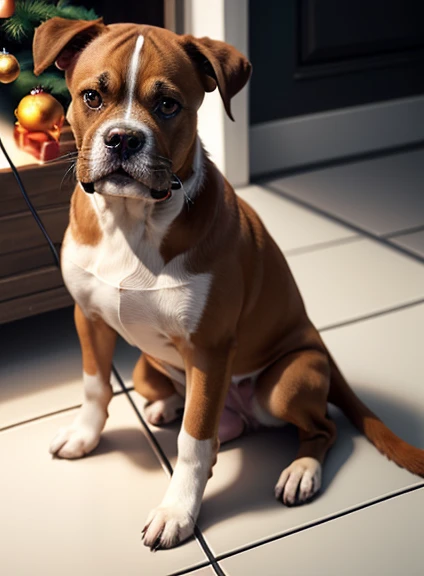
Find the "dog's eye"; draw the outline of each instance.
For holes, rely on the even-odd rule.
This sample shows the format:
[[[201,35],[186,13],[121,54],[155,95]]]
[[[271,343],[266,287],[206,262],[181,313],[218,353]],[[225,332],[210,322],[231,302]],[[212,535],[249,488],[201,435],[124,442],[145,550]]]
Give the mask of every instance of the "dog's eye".
[[[86,90],[83,94],[83,98],[85,103],[89,108],[94,109],[100,109],[103,103],[101,95],[97,91],[93,90]]]
[[[160,101],[156,109],[157,113],[164,118],[170,118],[176,115],[180,110],[181,106],[176,100],[172,98],[164,97]]]

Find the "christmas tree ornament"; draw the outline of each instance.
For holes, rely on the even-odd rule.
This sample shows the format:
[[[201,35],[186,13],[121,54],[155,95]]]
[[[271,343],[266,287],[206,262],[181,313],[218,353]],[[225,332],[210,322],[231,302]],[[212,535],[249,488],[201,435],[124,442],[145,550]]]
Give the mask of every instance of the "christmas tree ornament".
[[[0,54],[0,82],[5,84],[13,82],[19,76],[20,70],[20,66],[18,61],[14,55],[9,54],[4,47]]]
[[[30,93],[21,100],[15,112],[17,118],[20,125],[24,128],[30,131],[37,131],[48,132],[60,129],[63,123],[65,114],[62,105],[49,93],[41,87],[35,87]]]
[[[0,0],[0,18],[7,18],[11,17],[14,13],[15,9],[15,0]]]
[[[61,104],[49,93],[41,87],[36,87],[30,93],[21,100],[15,112],[17,120],[14,131],[15,141],[20,148],[30,153],[42,162],[56,158],[60,152],[59,144],[60,132],[64,122],[65,116],[64,110]]]

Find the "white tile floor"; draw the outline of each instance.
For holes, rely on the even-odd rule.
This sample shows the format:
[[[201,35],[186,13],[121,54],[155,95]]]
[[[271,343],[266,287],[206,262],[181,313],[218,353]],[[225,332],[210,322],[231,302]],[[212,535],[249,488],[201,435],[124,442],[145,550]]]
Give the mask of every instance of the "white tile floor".
[[[424,161],[424,148],[418,150],[380,157],[376,159],[359,161],[275,180],[271,185],[305,202],[363,230],[379,236],[387,236],[416,227],[423,227],[424,195],[422,191],[422,165]]]
[[[417,254],[424,258],[424,229],[420,229],[420,230],[412,232],[408,234],[403,234],[391,237],[392,242],[401,246],[412,252]]]
[[[126,386],[125,392],[115,380],[109,420],[100,445],[90,457],[72,462],[50,459],[46,448],[56,429],[70,420],[81,400],[79,351],[70,309],[0,326],[0,572],[8,576],[141,574],[151,576],[181,573],[230,576],[269,575],[416,575],[424,573],[420,534],[424,494],[424,481],[388,462],[352,428],[336,409],[330,410],[340,430],[338,440],[327,458],[322,496],[302,508],[284,508],[273,500],[273,486],[282,469],[294,455],[297,437],[292,429],[259,432],[224,446],[206,491],[197,537],[174,550],[152,554],[140,543],[140,533],[147,511],[159,502],[169,478],[166,466],[175,463],[178,425],[149,429],[162,452],[158,451],[140,419],[144,400],[131,390],[131,369],[139,353],[120,342],[116,356],[116,367]],[[388,237],[402,228],[402,237],[419,233],[424,224],[424,210],[417,214],[417,183],[423,180],[423,163],[400,155],[372,161],[365,171],[360,163],[345,166],[347,177],[360,183],[375,194],[375,199],[362,205],[356,187],[342,187],[336,203],[332,194],[320,201],[318,214],[304,191],[314,186],[314,173],[296,176],[300,195],[282,179],[239,191],[256,208],[287,256],[312,318],[357,393],[404,439],[424,449],[424,382],[422,364],[424,349],[424,265],[417,259],[415,245],[403,243],[415,256],[399,252],[394,244],[401,236]],[[384,201],[384,176],[374,177],[389,165],[392,178],[408,166],[411,174],[389,203]],[[356,204],[354,220],[346,212],[340,225],[344,202],[348,207]],[[321,171],[315,174],[324,191],[325,179]],[[343,183],[343,169],[338,167],[338,182]]]

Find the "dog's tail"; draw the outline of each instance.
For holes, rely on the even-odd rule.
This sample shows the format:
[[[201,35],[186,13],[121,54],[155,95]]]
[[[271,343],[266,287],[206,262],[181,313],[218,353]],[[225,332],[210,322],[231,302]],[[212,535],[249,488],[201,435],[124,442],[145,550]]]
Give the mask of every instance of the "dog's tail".
[[[407,443],[397,436],[369,409],[363,404],[350,387],[330,355],[331,373],[330,391],[328,401],[341,409],[354,426],[383,454],[399,466],[415,474],[424,477],[424,450],[419,449]]]

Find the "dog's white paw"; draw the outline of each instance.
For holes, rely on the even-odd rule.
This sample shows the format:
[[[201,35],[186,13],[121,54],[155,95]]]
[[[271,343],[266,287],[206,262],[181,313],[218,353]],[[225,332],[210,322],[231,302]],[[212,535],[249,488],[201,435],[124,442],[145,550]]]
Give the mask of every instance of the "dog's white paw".
[[[184,399],[179,394],[175,393],[167,398],[158,400],[148,404],[144,408],[144,414],[148,422],[153,425],[159,426],[163,424],[171,423],[182,415],[184,408]]]
[[[304,503],[311,499],[319,490],[321,486],[321,465],[316,459],[309,457],[304,457],[296,460],[282,472],[275,488],[275,497],[286,505],[290,506]]]
[[[59,457],[69,459],[81,458],[90,452],[98,445],[100,439],[100,435],[94,428],[87,426],[77,426],[74,424],[68,427],[60,429],[52,442],[49,449],[50,453]]]
[[[150,547],[152,551],[174,547],[192,535],[194,531],[194,522],[190,515],[180,506],[172,506],[168,507],[159,507],[152,511],[142,532],[142,538],[146,546]]]

